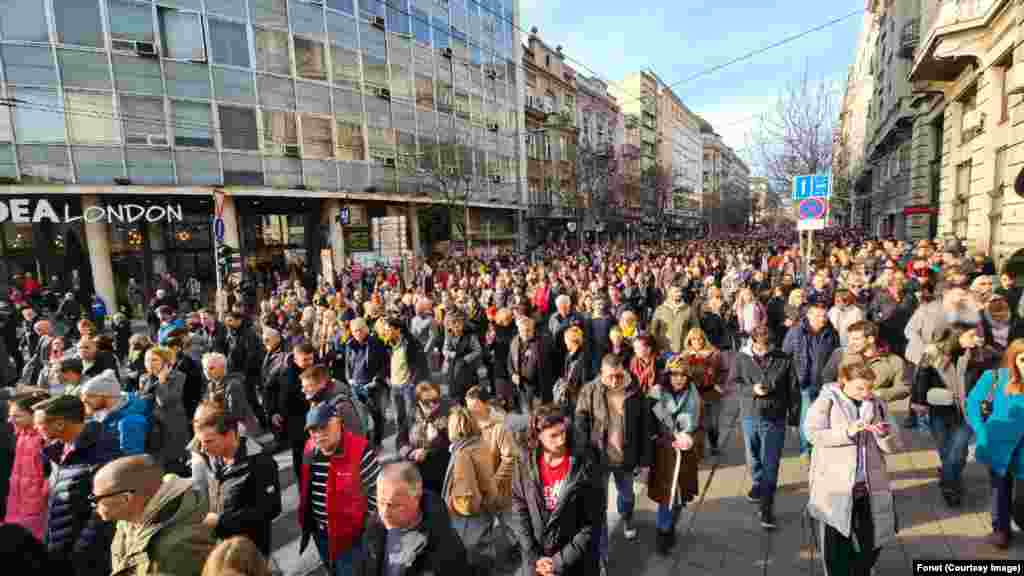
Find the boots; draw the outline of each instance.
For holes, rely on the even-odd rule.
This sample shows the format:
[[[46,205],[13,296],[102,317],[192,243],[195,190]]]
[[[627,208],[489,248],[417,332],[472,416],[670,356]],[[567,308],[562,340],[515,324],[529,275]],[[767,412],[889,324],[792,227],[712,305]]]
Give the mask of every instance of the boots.
[[[774,497],[773,496],[763,496],[760,502],[760,525],[765,530],[774,530],[777,526],[773,510],[773,503]]]
[[[710,449],[710,454],[713,456],[718,456],[720,453],[719,442],[719,430],[715,429],[707,429],[707,436]]]
[[[656,548],[657,554],[664,556],[668,556],[675,544],[675,531],[673,530],[666,531],[658,530],[656,534]]]

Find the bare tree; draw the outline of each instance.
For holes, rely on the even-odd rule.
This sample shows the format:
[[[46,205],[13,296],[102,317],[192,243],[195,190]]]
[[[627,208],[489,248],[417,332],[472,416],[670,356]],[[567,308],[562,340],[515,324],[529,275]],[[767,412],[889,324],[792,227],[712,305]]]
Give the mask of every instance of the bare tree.
[[[826,172],[833,168],[833,137],[837,122],[835,93],[824,80],[812,80],[806,68],[799,77],[787,84],[780,94],[775,111],[762,117],[759,125],[752,135],[752,151],[769,181],[770,198],[765,200],[765,207],[770,209],[782,205],[792,189],[792,183],[795,176]],[[834,189],[833,204],[842,205],[848,202],[848,198],[839,197]]]
[[[423,151],[417,158],[400,162],[400,170],[406,175],[419,180],[421,192],[433,198],[432,211],[441,210],[445,212],[444,217],[421,219],[421,226],[425,223],[429,229],[436,221],[444,222],[455,227],[455,236],[463,240],[468,240],[468,205],[474,185],[477,181],[472,161],[473,149],[457,140],[422,146]],[[423,231],[434,239],[439,239],[435,231]]]

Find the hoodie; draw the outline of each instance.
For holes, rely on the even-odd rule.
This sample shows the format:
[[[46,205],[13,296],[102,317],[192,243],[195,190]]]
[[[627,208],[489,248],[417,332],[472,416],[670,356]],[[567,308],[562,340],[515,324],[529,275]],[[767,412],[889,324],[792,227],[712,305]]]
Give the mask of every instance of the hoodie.
[[[101,423],[105,431],[117,438],[121,451],[125,456],[141,454],[145,452],[146,437],[149,429],[149,405],[145,400],[133,394],[122,395],[121,403],[104,415],[95,417],[97,421]]]

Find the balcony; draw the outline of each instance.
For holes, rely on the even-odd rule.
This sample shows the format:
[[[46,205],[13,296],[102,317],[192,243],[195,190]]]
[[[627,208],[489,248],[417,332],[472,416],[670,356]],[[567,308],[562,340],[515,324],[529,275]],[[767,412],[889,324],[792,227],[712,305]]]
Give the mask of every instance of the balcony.
[[[918,18],[914,18],[904,24],[900,41],[898,56],[902,58],[912,58],[915,50],[919,42],[919,33],[920,23]]]
[[[542,121],[546,119],[547,116],[551,111],[549,106],[543,97],[527,95],[525,105],[525,111],[527,115],[538,119]]]
[[[991,39],[993,21],[1011,1],[1007,0],[944,0],[934,20],[928,28],[912,65],[909,77],[911,82],[931,81],[950,82],[956,80],[967,67],[973,64],[980,64],[981,55],[987,52]]]
[[[540,220],[545,219],[575,219],[579,217],[579,211],[577,208],[557,203],[543,202],[532,204],[528,207],[526,217],[528,219]]]

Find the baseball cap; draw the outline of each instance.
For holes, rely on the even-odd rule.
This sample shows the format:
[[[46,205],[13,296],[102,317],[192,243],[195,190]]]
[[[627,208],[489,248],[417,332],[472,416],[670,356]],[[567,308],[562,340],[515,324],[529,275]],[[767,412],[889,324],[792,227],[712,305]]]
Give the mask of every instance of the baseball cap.
[[[323,402],[310,409],[307,414],[305,428],[308,429],[322,428],[328,424],[331,418],[338,416],[338,412],[333,404],[329,402]]]

